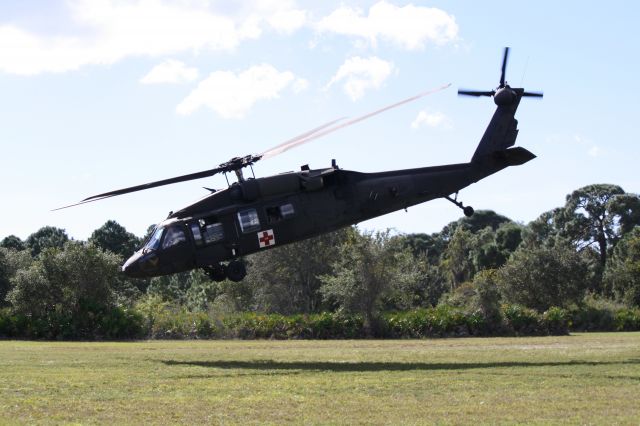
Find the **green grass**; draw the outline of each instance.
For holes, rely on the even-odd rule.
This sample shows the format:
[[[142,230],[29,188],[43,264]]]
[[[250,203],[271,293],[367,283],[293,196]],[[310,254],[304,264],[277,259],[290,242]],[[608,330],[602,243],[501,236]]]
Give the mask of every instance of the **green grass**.
[[[552,337],[518,338],[468,338],[428,340],[359,341],[156,341],[128,343],[28,342],[0,341],[0,423],[265,423],[398,424],[450,423],[633,424],[640,422],[640,333],[605,333]]]

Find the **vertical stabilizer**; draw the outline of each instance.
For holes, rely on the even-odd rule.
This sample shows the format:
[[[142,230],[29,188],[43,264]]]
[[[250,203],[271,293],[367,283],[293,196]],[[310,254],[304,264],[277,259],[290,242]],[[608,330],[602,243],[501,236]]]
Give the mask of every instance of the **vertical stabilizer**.
[[[518,122],[515,118],[515,114],[522,96],[523,89],[518,89],[504,88],[513,93],[511,103],[499,105],[498,106],[472,158],[472,163],[496,151],[502,151],[514,145],[518,134],[517,126]],[[496,98],[502,93],[498,92]]]

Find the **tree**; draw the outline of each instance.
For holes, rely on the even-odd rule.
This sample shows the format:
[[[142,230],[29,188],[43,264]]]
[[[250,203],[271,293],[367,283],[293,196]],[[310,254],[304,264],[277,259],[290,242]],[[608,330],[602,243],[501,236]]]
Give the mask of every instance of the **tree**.
[[[627,194],[620,186],[605,184],[593,184],[576,190],[567,196],[567,201],[558,219],[562,234],[574,242],[578,248],[594,247],[599,254],[601,272],[605,268],[610,248],[614,247],[618,240],[635,225],[640,225],[640,200],[637,194]]]
[[[18,237],[14,235],[10,235],[6,237],[0,243],[0,247],[9,249],[13,249],[19,251],[26,249],[26,246],[24,242]]]
[[[26,241],[26,244],[30,251],[32,256],[37,256],[44,250],[48,248],[62,248],[69,239],[64,229],[49,226],[45,226],[29,236]]]
[[[459,285],[466,281],[468,281],[473,277],[474,271],[474,266],[470,255],[474,242],[474,237],[471,231],[462,226],[458,226],[451,238],[447,247],[443,255],[443,259],[441,264],[443,269],[448,275],[451,291]]]
[[[473,282],[474,292],[470,302],[471,308],[482,315],[488,323],[495,326],[500,324],[501,318],[500,302],[501,296],[497,284],[497,270],[490,269],[479,272],[474,278]]]
[[[257,253],[249,257],[250,266],[248,275],[246,279],[253,289],[255,308],[260,311],[288,314],[299,312],[307,313],[320,311],[322,303],[322,296],[319,291],[322,282],[319,277],[331,273],[333,263],[337,261],[340,255],[338,249],[349,237],[355,231],[351,228],[344,228],[340,230],[266,251]]]
[[[434,233],[430,235],[422,233],[414,233],[395,237],[398,241],[401,247],[410,249],[413,255],[417,257],[421,256],[425,256],[432,265],[438,264],[445,249],[446,249],[447,243],[441,233]]]
[[[122,226],[113,220],[109,220],[103,225],[94,231],[89,238],[88,242],[116,254],[125,259],[131,256],[140,245],[140,240],[133,234],[129,232]]]
[[[453,237],[458,227],[462,227],[472,233],[475,233],[488,227],[495,231],[502,224],[508,222],[512,222],[510,219],[491,210],[478,210],[470,217],[464,216],[454,222],[452,222],[445,226],[441,232],[442,238],[448,240]]]
[[[326,302],[333,302],[340,308],[348,312],[358,313],[363,315],[365,327],[370,332],[375,332],[377,325],[377,315],[381,306],[382,297],[390,291],[393,282],[402,279],[401,275],[404,271],[399,267],[402,263],[400,258],[404,254],[388,246],[389,236],[389,231],[374,234],[353,232],[348,239],[339,249],[340,256],[333,266],[334,272],[330,275],[325,275],[321,277],[323,284],[320,290]]]
[[[152,278],[147,289],[148,294],[159,296],[164,301],[172,301],[181,304],[185,304],[186,302],[187,292],[192,283],[190,272],[181,272],[181,273],[166,275]]]
[[[19,270],[12,279],[13,287],[7,297],[16,312],[38,318],[45,318],[50,314],[55,312],[77,317],[87,306],[102,307],[113,306],[114,297],[111,286],[119,274],[120,260],[116,255],[101,250],[94,246],[71,241],[65,244],[63,249],[47,248],[40,255],[28,268]]]
[[[524,228],[522,236],[523,244],[529,247],[534,247],[544,245],[548,245],[553,246],[559,237],[560,231],[558,219],[564,210],[561,208],[557,208],[543,213],[533,221],[532,221]]]
[[[0,250],[0,307],[4,306],[7,302],[5,300],[6,295],[10,289],[10,280],[8,263],[7,258],[7,252],[8,250],[2,247]]]
[[[604,274],[604,282],[608,290],[614,294],[619,299],[631,305],[640,306],[640,225],[626,235],[616,246]]]
[[[505,222],[500,225],[496,231],[495,240],[499,250],[504,253],[509,255],[515,251],[523,241],[523,226],[514,222]]]
[[[510,256],[518,247],[522,241],[522,226],[512,222],[502,222],[495,232],[489,227],[475,233],[470,253],[476,273],[485,270],[496,269],[502,266]]]
[[[583,255],[577,252],[573,246],[565,243],[552,246],[522,247],[515,252],[503,267],[499,269],[496,279],[502,294],[508,302],[522,305],[542,312],[553,306],[564,306],[581,301],[588,283],[588,265]]]
[[[29,267],[33,260],[29,253],[25,250],[17,251],[17,250],[0,247],[0,307],[1,307],[7,304],[6,297],[12,287],[12,280],[18,271]]]

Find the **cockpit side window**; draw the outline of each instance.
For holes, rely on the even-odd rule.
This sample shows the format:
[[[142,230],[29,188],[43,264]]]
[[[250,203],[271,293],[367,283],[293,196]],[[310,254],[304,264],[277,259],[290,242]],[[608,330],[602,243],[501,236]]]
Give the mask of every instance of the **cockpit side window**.
[[[162,248],[165,249],[176,245],[186,241],[186,236],[184,230],[179,225],[174,225],[167,228],[167,231],[162,244]]]
[[[159,247],[163,232],[164,232],[164,228],[160,227],[159,227],[155,229],[155,230],[145,245],[143,249],[147,251],[157,250]]]
[[[222,241],[224,238],[224,232],[223,225],[214,217],[208,217],[210,218],[200,219],[195,222],[190,223],[190,228],[194,237],[194,240],[197,246],[202,246]]]

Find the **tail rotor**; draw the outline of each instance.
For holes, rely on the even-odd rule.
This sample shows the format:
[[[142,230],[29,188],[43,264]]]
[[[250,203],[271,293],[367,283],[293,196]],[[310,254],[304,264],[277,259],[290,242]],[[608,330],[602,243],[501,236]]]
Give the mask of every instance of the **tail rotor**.
[[[481,96],[494,97],[494,102],[498,105],[507,105],[512,103],[517,96],[543,98],[543,92],[528,92],[523,89],[512,89],[508,84],[506,80],[506,71],[510,48],[506,46],[504,49],[500,80],[497,88],[489,91],[484,91],[461,89],[458,90],[458,95],[462,95],[478,97]]]

